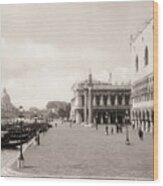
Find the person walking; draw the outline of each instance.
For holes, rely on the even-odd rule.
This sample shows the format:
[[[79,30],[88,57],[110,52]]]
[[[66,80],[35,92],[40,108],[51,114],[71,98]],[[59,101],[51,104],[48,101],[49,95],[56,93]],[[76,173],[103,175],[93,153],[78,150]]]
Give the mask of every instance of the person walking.
[[[138,135],[140,140],[143,140],[144,134],[141,128],[139,128]]]
[[[96,126],[96,130],[98,130],[98,124],[94,125]]]
[[[113,126],[111,129],[111,134],[115,133],[114,132]]]
[[[108,130],[108,126],[106,124],[105,129],[105,135],[108,135],[109,134]]]
[[[39,130],[36,132],[35,141],[38,146],[40,145],[40,132]]]

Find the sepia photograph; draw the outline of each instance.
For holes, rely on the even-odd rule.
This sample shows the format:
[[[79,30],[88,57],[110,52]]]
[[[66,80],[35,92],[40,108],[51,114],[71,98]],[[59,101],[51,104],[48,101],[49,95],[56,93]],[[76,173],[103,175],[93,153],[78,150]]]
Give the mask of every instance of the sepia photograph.
[[[1,72],[1,177],[64,178],[120,180],[154,180],[155,165],[154,160],[155,134],[154,129],[157,124],[154,118],[156,112],[154,108],[154,75],[155,55],[154,46],[155,14],[154,1],[149,1],[91,2],[16,4],[6,4],[0,5]]]

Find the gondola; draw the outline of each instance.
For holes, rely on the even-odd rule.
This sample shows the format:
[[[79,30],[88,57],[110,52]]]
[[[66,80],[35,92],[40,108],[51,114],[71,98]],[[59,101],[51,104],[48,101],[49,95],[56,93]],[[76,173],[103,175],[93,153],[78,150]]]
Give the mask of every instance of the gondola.
[[[22,143],[23,144],[29,142],[32,138],[36,136],[37,131],[39,131],[39,133],[46,132],[49,128],[53,127],[47,123],[35,123],[33,124],[24,124],[24,125],[21,131],[20,126],[21,125],[16,124],[3,126],[2,128],[3,130],[1,132],[1,148],[15,148],[21,145],[21,141]]]
[[[16,141],[12,140],[8,140],[10,141],[1,141],[1,146],[2,150],[4,148],[15,148],[21,145],[21,142],[23,144],[28,142],[28,140],[24,140],[20,141],[19,139],[19,141],[15,140]]]

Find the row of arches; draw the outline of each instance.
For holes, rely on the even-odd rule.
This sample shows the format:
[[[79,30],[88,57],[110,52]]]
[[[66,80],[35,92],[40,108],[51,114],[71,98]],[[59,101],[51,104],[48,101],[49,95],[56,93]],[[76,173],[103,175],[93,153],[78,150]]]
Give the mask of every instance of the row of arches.
[[[126,94],[127,95],[122,95],[122,94],[120,95],[93,95],[92,98],[92,105],[95,106],[107,106],[112,105],[110,106],[119,105],[129,105],[130,103],[130,95]],[[80,98],[78,95],[77,105],[80,106],[85,106],[85,99],[87,99],[83,96],[80,96]]]
[[[125,123],[126,109],[120,109],[116,110],[108,109],[107,110],[103,109],[96,109],[92,111],[92,115],[91,122],[94,124],[99,124],[97,125],[104,124],[111,124],[116,125],[118,124],[123,126]],[[87,111],[86,116],[83,115],[85,114],[83,109],[77,109],[75,112],[75,121],[76,123],[80,123],[84,122],[89,123],[89,113],[90,115],[88,108]],[[86,117],[86,121],[85,119]],[[130,116],[130,113],[129,114]]]
[[[154,110],[152,109],[145,109],[139,110],[141,109],[136,109],[134,110],[133,110],[131,115],[132,119],[130,120],[132,120],[132,124],[134,128],[142,128],[142,130],[147,132],[151,132],[153,131],[154,119]]]
[[[128,95],[108,95],[110,96],[106,95],[95,95],[97,96],[93,96],[93,106],[102,106],[113,105],[111,106],[118,105],[129,105],[130,103],[130,96]]]

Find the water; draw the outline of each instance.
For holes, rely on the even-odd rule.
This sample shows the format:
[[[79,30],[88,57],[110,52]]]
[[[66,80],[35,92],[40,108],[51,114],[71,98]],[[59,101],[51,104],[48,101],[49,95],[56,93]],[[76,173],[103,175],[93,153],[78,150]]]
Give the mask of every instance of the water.
[[[6,174],[7,176],[7,172],[11,166],[15,161],[17,161],[18,158],[20,153],[20,149],[18,148],[14,149],[1,149],[1,175],[5,176]],[[32,140],[25,144],[23,144],[23,152],[31,145],[33,145],[34,141],[34,137]]]
[[[1,169],[3,170],[5,168],[10,166],[15,160],[18,156],[19,154],[19,149],[15,149],[9,150],[4,149],[4,151],[2,148],[1,153]]]

